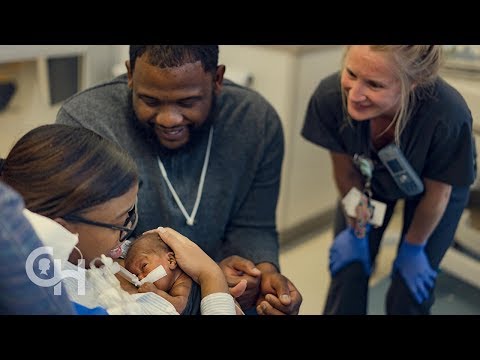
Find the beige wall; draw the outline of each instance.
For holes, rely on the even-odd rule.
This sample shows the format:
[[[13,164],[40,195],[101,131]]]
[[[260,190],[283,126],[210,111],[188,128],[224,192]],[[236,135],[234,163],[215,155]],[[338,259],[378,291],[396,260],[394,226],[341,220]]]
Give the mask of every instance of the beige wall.
[[[475,134],[475,138],[477,149],[477,153],[480,149],[480,84],[479,80],[473,81],[463,77],[454,77],[446,74],[444,77],[446,81],[457,89],[462,95],[465,99],[471,111],[473,119],[473,126],[476,132]],[[477,165],[477,178],[475,182],[474,187],[478,189],[480,186],[480,166]],[[477,162],[479,161],[477,158]]]
[[[292,147],[290,134],[293,130],[292,123],[293,111],[295,104],[294,90],[296,87],[296,81],[295,72],[297,60],[295,55],[287,51],[283,51],[257,46],[251,46],[221,45],[219,63],[226,65],[226,70],[225,77],[229,78],[229,68],[236,73],[243,72],[250,72],[254,77],[252,88],[264,96],[272,105],[277,111],[281,119],[284,130],[286,155],[283,164],[280,196],[277,211],[277,218],[279,229],[283,229],[288,221],[287,216],[288,211],[287,196],[288,190],[290,186],[289,181],[290,167],[291,169],[290,159],[287,155]]]
[[[285,230],[317,216],[333,208],[337,194],[332,178],[332,172],[328,152],[304,140],[300,135],[307,103],[319,80],[339,68],[342,48],[333,46],[313,47],[304,52],[293,46],[274,47],[249,45],[245,46],[221,45],[220,50],[220,62],[227,66],[226,77],[230,71],[240,72],[244,71],[253,73],[254,79],[253,88],[261,93],[277,110],[284,126],[286,149],[282,177],[281,191],[277,215],[280,230]],[[59,105],[49,106],[42,77],[42,70],[38,62],[27,61],[22,63],[15,77],[18,84],[18,89],[7,110],[0,113],[0,156],[4,157],[16,140],[31,128],[54,121]],[[111,61],[102,61],[101,68],[92,69],[96,62],[89,60],[91,73],[86,74],[87,83],[93,83],[110,72],[114,64],[123,63],[128,55],[128,47],[119,45],[106,49],[98,49],[97,56],[111,56]],[[467,79],[447,77],[448,81],[462,93],[471,108],[475,123],[480,124],[480,87],[478,82]]]
[[[342,51],[342,47],[338,47],[306,53],[300,56],[297,69],[298,81],[296,92],[296,106],[293,124],[291,158],[291,188],[287,195],[288,212],[286,228],[331,210],[335,206],[337,195],[332,176],[332,169],[329,155],[327,151],[307,141],[300,135],[308,102],[311,96],[321,79],[339,69]]]
[[[41,125],[53,122],[60,105],[50,106],[43,85],[38,74],[37,64],[34,60],[22,63],[15,76],[15,81],[17,85],[16,91],[6,110],[0,113],[0,156],[5,157],[16,141],[23,135],[31,129]]]
[[[341,47],[329,46],[317,46],[312,48],[293,46],[272,47],[266,46],[221,46],[220,57],[223,63],[227,64],[227,72],[225,76],[228,77],[228,67],[252,72],[255,78],[253,87],[269,100],[279,113],[284,127],[286,150],[283,168],[281,190],[277,214],[279,231],[285,230],[316,217],[333,208],[336,197],[336,191],[332,180],[330,160],[327,152],[305,141],[300,135],[302,125],[308,100],[321,79],[340,67]]]

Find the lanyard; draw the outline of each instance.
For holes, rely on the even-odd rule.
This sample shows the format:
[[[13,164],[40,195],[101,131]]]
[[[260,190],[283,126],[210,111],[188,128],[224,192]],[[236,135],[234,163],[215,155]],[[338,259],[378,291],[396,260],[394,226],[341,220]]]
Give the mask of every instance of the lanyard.
[[[167,175],[166,171],[162,162],[158,155],[157,158],[158,164],[163,177],[165,180],[169,189],[186,220],[186,222],[189,226],[193,226],[195,218],[200,202],[202,194],[204,182],[208,165],[210,154],[211,146],[213,135],[213,127],[210,128],[208,143],[203,166],[198,187],[196,200],[191,214],[189,216],[183,204],[172,185]]]
[[[373,175],[374,165],[372,160],[366,157],[361,155],[355,154],[353,160],[354,163],[360,171],[363,176],[365,180],[364,192],[370,200],[372,196],[371,185],[371,180]]]
[[[366,225],[370,220],[373,215],[374,208],[372,204],[372,199],[371,182],[373,174],[374,166],[372,160],[366,157],[361,155],[355,154],[353,160],[354,163],[357,167],[365,179],[365,183],[362,197],[359,203],[356,207],[356,219],[354,229],[355,233],[359,238],[363,238],[366,233]]]

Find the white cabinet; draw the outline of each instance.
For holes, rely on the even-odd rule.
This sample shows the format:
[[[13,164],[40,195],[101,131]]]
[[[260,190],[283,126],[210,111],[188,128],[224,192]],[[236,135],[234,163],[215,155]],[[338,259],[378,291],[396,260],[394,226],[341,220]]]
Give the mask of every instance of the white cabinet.
[[[112,58],[112,46],[108,45],[0,45],[0,83],[16,82],[16,90],[6,109],[0,113],[0,156],[6,156],[11,147],[24,133],[37,126],[54,122],[60,103],[52,104],[50,85],[55,85],[50,81],[49,66],[64,57],[77,58],[78,71],[74,80],[76,88],[80,90],[99,82],[111,78]],[[69,76],[63,76],[63,72],[57,71],[55,80],[56,84]],[[48,59],[54,59],[49,64]]]
[[[75,55],[80,55],[87,51],[88,45],[0,45],[0,63],[2,63],[35,60],[39,58],[56,57]]]
[[[47,91],[49,87],[47,60],[68,57],[80,57],[78,73],[79,89],[84,89],[97,83],[108,80],[112,77],[112,67],[114,52],[113,46],[107,45],[0,45],[0,64],[24,62],[33,61],[37,62],[37,79],[40,83],[41,90]]]

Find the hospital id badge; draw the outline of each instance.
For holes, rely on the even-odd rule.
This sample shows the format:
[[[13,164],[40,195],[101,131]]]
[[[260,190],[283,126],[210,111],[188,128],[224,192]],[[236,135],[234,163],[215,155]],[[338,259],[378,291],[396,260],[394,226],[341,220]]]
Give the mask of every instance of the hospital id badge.
[[[356,208],[360,201],[362,197],[362,193],[356,187],[352,187],[352,188],[342,200],[343,206],[347,215],[353,218],[356,218]],[[372,199],[370,200],[373,211],[372,215],[368,222],[376,227],[379,227],[383,225],[384,218],[386,210],[386,204],[376,200]]]

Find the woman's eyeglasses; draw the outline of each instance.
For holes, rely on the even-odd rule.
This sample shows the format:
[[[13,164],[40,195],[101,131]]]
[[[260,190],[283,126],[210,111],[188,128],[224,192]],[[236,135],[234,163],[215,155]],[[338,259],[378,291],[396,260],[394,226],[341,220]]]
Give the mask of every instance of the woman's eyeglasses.
[[[136,202],[132,209],[128,211],[128,215],[126,220],[123,226],[121,226],[110,224],[98,222],[86,219],[80,216],[74,215],[67,215],[63,217],[63,219],[69,221],[82,223],[90,225],[102,227],[120,231],[120,242],[122,242],[130,236],[134,230],[138,222],[137,209],[137,204]]]

